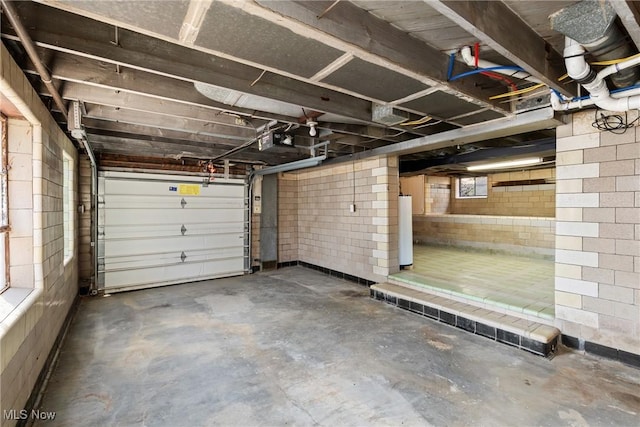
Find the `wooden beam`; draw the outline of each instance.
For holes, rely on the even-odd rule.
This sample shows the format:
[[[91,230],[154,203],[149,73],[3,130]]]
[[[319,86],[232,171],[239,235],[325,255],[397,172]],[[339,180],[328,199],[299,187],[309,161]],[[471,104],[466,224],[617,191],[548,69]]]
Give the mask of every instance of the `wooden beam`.
[[[244,119],[234,113],[225,113],[217,109],[208,107],[183,103],[120,90],[120,91],[78,82],[67,82],[61,87],[62,91],[61,95],[64,99],[73,100],[79,100],[88,103],[112,107],[126,108],[132,110],[170,115],[178,117],[200,120],[205,120],[212,123],[253,130],[253,127],[246,123]],[[253,119],[253,125],[257,127],[267,122],[263,119]]]
[[[477,38],[482,43],[486,44],[508,60],[518,65],[547,85],[567,95],[573,96],[574,87],[562,85],[558,80],[566,72],[562,56],[557,52],[516,14],[501,1],[441,0],[423,0],[432,7]]]
[[[446,85],[467,99],[480,105],[504,112],[506,107],[498,102],[488,100],[498,92],[480,88],[488,82],[486,77],[478,75],[452,82],[447,82],[447,72],[449,61],[449,56],[349,2],[341,2],[329,13],[318,20],[319,15],[332,5],[333,1],[299,1],[255,0],[258,6],[252,6],[251,1],[243,5],[243,9],[277,23],[285,22],[282,17],[291,19],[308,27],[308,36],[338,47],[369,61],[423,81],[430,85]]]
[[[640,8],[637,1],[623,0],[610,1],[611,5],[614,9],[628,33],[635,44],[637,49],[640,50]]]
[[[76,55],[94,58],[111,65],[115,73],[116,65],[128,67],[191,82],[197,81],[235,90],[248,94],[260,96],[313,110],[340,115],[346,117],[371,122],[371,101],[269,72],[258,79],[263,70],[197,50],[124,29],[119,29],[119,43],[117,47],[111,40],[113,30],[112,26],[60,10],[32,3],[21,3],[17,5],[34,41],[40,46],[59,51],[70,52]],[[38,19],[38,13],[48,15],[46,20]],[[3,27],[2,32],[6,34],[9,29]]]
[[[58,52],[50,66],[54,79],[85,85],[92,86],[112,92],[114,101],[121,92],[152,98],[151,104],[157,103],[161,111],[163,102],[173,102],[185,104],[187,110],[192,106],[209,108],[224,112],[228,112],[240,115],[248,119],[257,118],[264,120],[276,120],[294,124],[298,124],[298,117],[294,117],[238,107],[234,107],[210,99],[199,93],[190,82],[185,81],[129,68],[122,68],[118,74],[110,65],[86,58]],[[68,93],[69,99],[84,101],[84,93],[80,90]],[[23,70],[27,73],[36,74],[33,66],[29,63],[24,65]],[[40,53],[50,52],[46,49],[40,48]],[[60,85],[64,94],[66,85]],[[70,91],[75,87],[71,85]]]
[[[120,108],[107,107],[93,104],[85,104],[86,110],[84,117],[153,127],[161,129],[175,130],[204,135],[207,135],[218,138],[239,141],[246,141],[256,137],[256,131],[253,129],[240,128],[217,124],[212,124],[207,122],[161,114],[131,110]]]
[[[183,146],[180,144],[146,140],[137,138],[126,138],[95,134],[89,133],[88,138],[95,151],[99,153],[104,152],[131,155],[142,155],[154,157],[158,157],[183,158],[182,157],[204,159],[211,158],[229,151],[204,147]],[[295,152],[291,153],[280,153],[271,151],[254,153],[243,151],[235,154],[231,157],[236,161],[263,162],[267,164],[276,164],[302,158],[302,156]]]

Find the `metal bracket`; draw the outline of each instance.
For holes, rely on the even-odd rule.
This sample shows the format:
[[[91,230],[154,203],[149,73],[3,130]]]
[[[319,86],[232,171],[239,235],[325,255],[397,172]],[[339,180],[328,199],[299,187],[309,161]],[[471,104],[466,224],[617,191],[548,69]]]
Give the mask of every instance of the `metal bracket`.
[[[187,206],[187,203],[185,199],[183,197],[180,203],[183,209],[185,206],[186,204]]]
[[[185,260],[187,257],[184,251],[181,254],[180,258],[182,262],[185,262]]]
[[[180,230],[182,235],[184,236],[187,230],[185,226],[183,225],[185,224],[182,225]]]

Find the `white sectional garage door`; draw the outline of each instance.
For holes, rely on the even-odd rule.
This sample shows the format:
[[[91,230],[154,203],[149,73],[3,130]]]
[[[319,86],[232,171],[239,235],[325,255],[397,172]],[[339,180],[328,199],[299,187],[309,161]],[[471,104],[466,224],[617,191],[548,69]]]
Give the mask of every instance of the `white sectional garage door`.
[[[118,172],[101,172],[99,178],[99,217],[98,280],[99,288],[111,292],[189,282],[199,280],[244,274],[245,261],[245,184],[243,180],[231,179],[217,179],[203,187],[202,177],[162,175]]]

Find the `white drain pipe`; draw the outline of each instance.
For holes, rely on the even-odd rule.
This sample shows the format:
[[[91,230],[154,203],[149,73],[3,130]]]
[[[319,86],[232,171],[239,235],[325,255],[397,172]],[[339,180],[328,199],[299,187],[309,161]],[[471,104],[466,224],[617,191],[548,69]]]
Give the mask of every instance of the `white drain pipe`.
[[[552,91],[551,98],[552,107],[558,111],[595,105],[602,109],[612,111],[626,111],[640,108],[640,89],[633,89],[612,95],[607,86],[605,78],[621,70],[635,66],[640,65],[640,57],[621,62],[607,67],[598,73],[594,72],[586,61],[584,56],[586,52],[585,48],[573,39],[566,36],[564,54],[566,67],[569,76],[590,92],[590,98],[586,100],[564,102],[557,93]]]

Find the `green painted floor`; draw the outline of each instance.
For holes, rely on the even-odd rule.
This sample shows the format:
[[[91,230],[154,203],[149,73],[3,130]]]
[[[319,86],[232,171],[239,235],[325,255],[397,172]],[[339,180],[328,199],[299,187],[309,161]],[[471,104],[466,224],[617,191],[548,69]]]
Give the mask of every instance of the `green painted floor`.
[[[520,256],[441,246],[414,245],[413,270],[405,270],[391,276],[393,279],[441,293],[455,295],[488,306],[494,306],[546,319],[555,318],[554,299],[554,261],[548,259]]]

